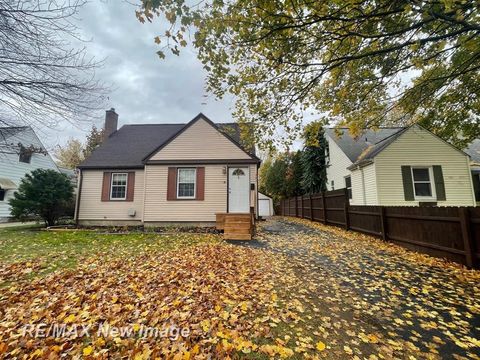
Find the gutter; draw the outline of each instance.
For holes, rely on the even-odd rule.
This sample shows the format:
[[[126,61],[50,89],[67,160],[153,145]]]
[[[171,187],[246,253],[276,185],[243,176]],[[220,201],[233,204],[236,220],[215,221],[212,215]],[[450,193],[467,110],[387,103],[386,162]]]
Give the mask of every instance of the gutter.
[[[353,164],[346,168],[351,171],[356,170],[362,169],[361,168],[374,163],[374,161],[369,159],[370,160],[362,160]]]

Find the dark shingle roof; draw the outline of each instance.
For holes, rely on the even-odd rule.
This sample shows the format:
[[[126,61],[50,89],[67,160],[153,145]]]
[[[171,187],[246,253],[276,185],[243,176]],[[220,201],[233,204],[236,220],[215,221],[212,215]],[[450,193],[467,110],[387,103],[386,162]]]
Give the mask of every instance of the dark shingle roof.
[[[356,138],[352,136],[347,128],[328,128],[324,131],[329,135],[354,164],[362,155],[362,159],[366,159],[367,155],[370,160],[372,158],[397,138],[406,128],[400,127],[393,127],[391,128],[381,128],[375,131],[373,130],[365,130],[361,135]],[[366,152],[368,148],[368,153]]]
[[[139,168],[144,166],[143,159],[169,140],[185,127],[187,124],[138,124],[136,125],[125,125],[115,132],[82,163],[78,168]],[[220,123],[216,125],[220,131],[224,132],[236,142],[240,142],[240,130],[237,123]]]
[[[476,139],[471,143],[470,143],[468,147],[465,149],[463,150],[469,155],[470,155],[472,161],[480,164],[480,139]]]

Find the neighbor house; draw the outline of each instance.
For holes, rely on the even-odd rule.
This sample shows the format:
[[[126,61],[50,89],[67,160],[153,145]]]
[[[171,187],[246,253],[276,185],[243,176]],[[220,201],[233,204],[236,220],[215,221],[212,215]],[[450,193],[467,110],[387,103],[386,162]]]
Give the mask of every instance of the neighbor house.
[[[58,170],[56,165],[37,136],[32,128],[28,126],[23,126],[19,127],[0,127],[0,222],[9,220],[11,216],[8,200],[13,197],[14,192],[18,187],[22,178],[28,173],[36,169],[49,169]]]
[[[473,182],[476,200],[478,205],[480,206],[480,139],[476,139],[471,143],[469,145],[464,151],[470,156],[471,160],[470,164]]]
[[[234,123],[214,123],[201,113],[186,124],[159,124],[125,125],[117,130],[118,115],[112,109],[107,111],[105,123],[105,141],[79,167],[79,190],[77,196],[76,221],[81,225],[135,225],[156,226],[168,224],[184,224],[207,225],[215,223],[216,213],[249,213],[257,210],[257,171],[260,161],[255,155],[254,150],[241,146],[239,126]]]
[[[366,130],[361,136],[353,137],[346,128],[326,129],[328,148],[327,186],[328,190],[347,188],[351,205],[421,206],[476,206],[470,166],[470,159],[468,155],[419,125],[413,125],[408,127],[398,128],[381,128],[376,131]]]

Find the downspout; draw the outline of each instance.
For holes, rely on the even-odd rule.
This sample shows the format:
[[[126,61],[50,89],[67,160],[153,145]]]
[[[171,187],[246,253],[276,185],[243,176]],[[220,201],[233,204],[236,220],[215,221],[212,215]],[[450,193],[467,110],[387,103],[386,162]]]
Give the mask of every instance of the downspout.
[[[79,212],[80,208],[81,192],[83,180],[82,171],[83,170],[79,169],[79,181],[77,187],[76,205],[75,208],[74,220],[77,227],[78,227],[79,223]]]

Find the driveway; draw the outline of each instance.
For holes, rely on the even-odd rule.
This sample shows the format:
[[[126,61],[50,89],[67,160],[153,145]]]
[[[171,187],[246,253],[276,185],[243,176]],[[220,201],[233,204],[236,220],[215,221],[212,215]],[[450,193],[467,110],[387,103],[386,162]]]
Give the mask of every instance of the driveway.
[[[279,258],[279,273],[276,282],[279,293],[290,299],[288,306],[298,304],[303,323],[307,325],[305,336],[316,334],[324,338],[331,357],[386,358],[405,358],[480,359],[480,271],[469,271],[457,265],[412,252],[377,239],[300,219],[286,218],[275,218],[260,224],[256,240],[243,245],[266,250]]]

